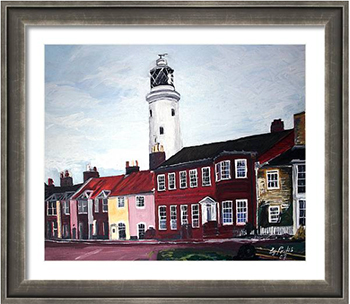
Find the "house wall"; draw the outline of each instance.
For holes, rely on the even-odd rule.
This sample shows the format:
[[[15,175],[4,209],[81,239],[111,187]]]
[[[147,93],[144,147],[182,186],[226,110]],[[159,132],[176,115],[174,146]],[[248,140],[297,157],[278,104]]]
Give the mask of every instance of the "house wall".
[[[70,200],[70,220],[71,236],[72,240],[73,238],[77,239],[78,237],[78,230],[77,207],[77,201],[75,200]]]
[[[145,223],[147,231],[151,227],[155,228],[155,212],[154,194],[142,194],[129,196],[127,197],[129,210],[129,219],[130,237],[138,237],[138,230],[137,225],[140,223]],[[136,196],[144,196],[145,200],[145,208],[140,208],[136,207]]]
[[[109,234],[109,231],[104,231],[104,222],[109,228],[108,219],[108,212],[103,212],[102,201],[101,199],[95,199],[93,202],[93,206],[92,210],[93,214],[93,221],[94,219],[97,223],[97,228],[96,235],[92,237],[101,238],[108,238]],[[96,214],[94,205],[97,201],[99,205],[99,212],[97,212]]]
[[[130,239],[129,220],[128,204],[128,200],[126,197],[125,202],[125,203],[123,208],[118,208],[117,203],[117,197],[110,197],[108,200],[108,216],[110,235],[110,239],[118,239],[118,234],[116,235],[112,234],[112,228],[114,227],[118,229],[118,223],[122,221],[125,225],[125,227],[126,239]]]
[[[259,225],[263,227],[278,226],[293,226],[293,208],[292,203],[293,199],[292,178],[292,170],[291,166],[286,166],[284,167],[278,167],[260,168],[258,172],[258,196],[259,218]],[[279,189],[267,189],[267,172],[272,170],[278,170],[279,174]],[[268,206],[279,206],[281,213],[281,221],[278,223],[269,223],[269,219]]]

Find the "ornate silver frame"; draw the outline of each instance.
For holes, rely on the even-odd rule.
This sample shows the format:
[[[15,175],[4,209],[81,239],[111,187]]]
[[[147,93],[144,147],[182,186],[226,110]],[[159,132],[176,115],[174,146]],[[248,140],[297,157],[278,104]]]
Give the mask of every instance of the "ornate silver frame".
[[[209,303],[213,302],[226,303],[348,303],[348,2],[159,2],[84,2],[2,2],[2,28],[1,121],[1,232],[1,303],[95,303]],[[25,28],[32,25],[40,26],[55,25],[139,25],[187,25],[192,26],[265,25],[306,26],[320,25],[325,27],[326,117],[326,157],[325,170],[326,223],[325,281],[320,281],[137,281],[33,281],[25,279],[26,259],[26,176],[26,54]]]

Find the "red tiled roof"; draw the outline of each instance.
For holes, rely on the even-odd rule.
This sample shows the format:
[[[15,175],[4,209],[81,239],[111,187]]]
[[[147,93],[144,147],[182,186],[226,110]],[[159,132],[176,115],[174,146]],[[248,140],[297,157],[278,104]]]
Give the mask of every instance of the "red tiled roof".
[[[93,191],[91,198],[92,199],[96,198],[103,190],[111,191],[110,195],[113,196],[125,195],[134,194],[145,193],[153,191],[154,187],[154,173],[150,171],[141,171],[137,172],[134,172],[128,175],[123,175],[106,177],[94,178],[91,179],[85,184],[73,195],[71,199],[77,199],[80,195],[86,191]]]
[[[112,189],[110,196],[114,196],[134,194],[145,193],[154,191],[154,173],[150,171],[140,171],[138,172],[134,172],[129,175],[126,175],[122,181]]]

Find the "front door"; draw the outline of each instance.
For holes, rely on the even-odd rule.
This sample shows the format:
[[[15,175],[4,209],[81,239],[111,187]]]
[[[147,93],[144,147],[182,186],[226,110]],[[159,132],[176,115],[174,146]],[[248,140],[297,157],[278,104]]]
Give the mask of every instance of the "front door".
[[[114,224],[112,224],[110,228],[110,239],[115,240],[118,238],[118,234],[116,225]]]

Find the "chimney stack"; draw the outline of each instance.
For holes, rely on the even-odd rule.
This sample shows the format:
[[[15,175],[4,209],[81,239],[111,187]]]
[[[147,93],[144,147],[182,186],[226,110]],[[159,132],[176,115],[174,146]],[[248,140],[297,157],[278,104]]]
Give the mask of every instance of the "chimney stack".
[[[284,131],[284,122],[280,119],[275,119],[271,124],[271,133]]]
[[[158,143],[152,147],[152,151],[149,155],[149,169],[152,170],[156,169],[158,167],[165,161],[166,157],[166,155],[163,146]]]
[[[63,173],[63,170],[60,174],[60,186],[63,187],[69,186],[73,186],[73,179],[70,175],[69,171],[67,170],[66,169]]]
[[[54,186],[54,182],[52,178],[48,178],[48,186]]]
[[[91,178],[99,178],[100,176],[98,171],[96,167],[94,166],[92,169],[90,165],[88,165],[87,168],[87,170],[83,172],[83,177],[84,183]]]
[[[306,142],[305,135],[305,112],[301,112],[301,113],[294,114],[294,144],[297,145],[305,145],[305,140]]]
[[[128,161],[126,161],[126,166],[125,170],[126,172],[125,174],[127,175],[132,173],[133,172],[138,172],[140,168],[139,167],[137,159],[136,161],[132,161],[132,165],[130,167],[130,162]]]

